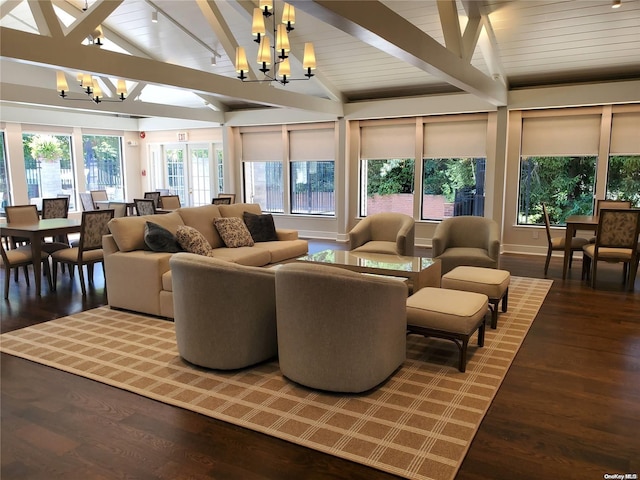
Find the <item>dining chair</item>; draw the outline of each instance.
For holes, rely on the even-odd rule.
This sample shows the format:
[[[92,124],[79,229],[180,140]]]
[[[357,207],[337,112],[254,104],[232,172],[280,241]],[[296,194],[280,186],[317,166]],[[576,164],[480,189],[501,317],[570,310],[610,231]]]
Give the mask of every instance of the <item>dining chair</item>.
[[[96,210],[95,206],[92,199],[91,193],[86,192],[88,193],[79,193],[80,198],[83,211],[91,211]]]
[[[230,205],[231,203],[231,198],[225,197],[227,198],[212,198],[212,202],[211,203],[215,205]]]
[[[32,204],[27,205],[5,206],[5,212],[7,223],[26,224],[38,223],[40,217],[38,213],[37,206]],[[19,237],[13,236],[9,238],[11,248],[14,248],[20,244],[24,244],[29,243],[29,239],[25,237]]]
[[[17,275],[19,267],[24,267],[26,285],[29,286],[30,282],[28,272],[28,266],[32,264],[33,260],[31,246],[27,245],[22,246],[9,250],[5,250],[4,246],[0,241],[0,265],[5,269],[4,292],[4,298],[8,300],[10,279],[10,273],[11,269],[15,269],[16,275],[15,281],[17,282]],[[52,288],[50,267],[48,262],[49,254],[42,250],[40,259],[43,264],[43,271],[48,281],[50,289]]]
[[[114,210],[114,218],[118,218],[127,216],[127,209],[128,207],[126,202],[109,201],[106,209],[110,209]]]
[[[623,262],[623,283],[628,283],[629,290],[633,290],[637,270],[638,246],[638,238],[640,234],[640,210],[622,209],[602,209],[599,218],[595,243],[583,246],[583,256],[584,254],[582,277],[590,281],[592,287],[596,288],[597,268],[599,260],[614,263]]]
[[[602,209],[631,209],[631,201],[625,200],[598,199],[596,203],[596,210],[595,215],[599,215]]]
[[[94,204],[94,208],[96,209],[98,208],[96,204],[96,202],[103,201],[108,201],[109,199],[106,190],[91,190],[90,192],[92,200]]]
[[[144,199],[150,199],[154,201],[154,206],[155,208],[159,208],[159,204],[161,193],[162,192],[154,191],[152,192],[144,192]]]
[[[154,215],[156,212],[156,207],[153,199],[134,199],[134,202],[137,216],[150,215]]]
[[[217,198],[228,198],[232,199],[230,201],[232,204],[235,203],[235,199],[236,195],[231,193],[219,193]]]
[[[57,267],[58,263],[63,263],[68,265],[71,271],[77,265],[83,297],[86,295],[86,291],[84,275],[82,266],[86,266],[89,284],[93,284],[93,266],[97,263],[103,263],[104,259],[102,245],[102,239],[103,235],[107,235],[109,231],[107,224],[114,217],[114,210],[94,210],[96,211],[83,212],[82,216],[79,242],[77,247],[70,248],[54,252],[51,256],[53,264],[53,290],[55,291],[57,287]]]
[[[565,246],[565,235],[552,237],[551,233],[549,215],[545,204],[543,202],[542,206],[545,223],[547,239],[548,241],[548,247],[544,270],[544,274],[546,278],[551,257],[553,251],[560,251],[564,252]],[[573,257],[573,253],[576,251],[582,251],[583,246],[589,243],[588,239],[581,237],[573,237],[571,240],[571,251],[569,261],[569,268],[571,268]]]
[[[180,199],[178,195],[164,195],[160,196],[160,200],[161,208],[165,210],[174,210],[180,208],[181,204]]]

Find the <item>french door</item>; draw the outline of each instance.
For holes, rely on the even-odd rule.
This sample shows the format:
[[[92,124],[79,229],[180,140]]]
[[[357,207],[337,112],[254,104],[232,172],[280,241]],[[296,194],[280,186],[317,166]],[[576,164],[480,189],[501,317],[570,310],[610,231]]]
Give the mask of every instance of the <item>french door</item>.
[[[210,203],[212,196],[212,184],[211,179],[214,173],[214,164],[210,161],[211,153],[210,144],[186,144],[170,145],[163,145],[162,176],[161,187],[169,190],[170,194],[179,195],[182,206],[197,206]]]

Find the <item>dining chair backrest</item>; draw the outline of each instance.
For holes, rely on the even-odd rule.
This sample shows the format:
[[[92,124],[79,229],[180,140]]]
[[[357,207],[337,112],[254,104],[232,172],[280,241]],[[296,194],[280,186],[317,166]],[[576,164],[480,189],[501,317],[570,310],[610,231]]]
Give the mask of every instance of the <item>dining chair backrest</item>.
[[[212,204],[217,205],[230,205],[231,203],[231,198],[212,198]]]
[[[602,209],[631,209],[631,201],[623,200],[598,199],[596,205],[596,215],[599,215]]]
[[[150,199],[154,201],[154,207],[157,208],[159,207],[159,202],[161,194],[160,192],[156,191],[152,192],[145,192],[144,195],[144,199]]]
[[[65,196],[66,197],[46,198],[42,198],[42,215],[41,213],[43,219],[60,218],[68,218],[69,201],[69,197]]]
[[[20,205],[16,206],[6,206],[5,210],[7,221],[8,223],[25,224],[37,223],[39,220],[38,210],[36,205]]]
[[[134,199],[135,208],[138,216],[148,215],[152,215],[156,213],[156,209],[153,199]]]
[[[231,198],[230,203],[235,203],[235,199],[236,195],[231,193],[219,193],[218,196],[218,198]]]
[[[97,210],[82,213],[80,236],[78,247],[81,252],[84,251],[102,249],[102,237],[110,233],[107,224],[114,216],[114,211],[110,209],[106,210]]]
[[[166,196],[161,196],[160,201],[162,209],[169,210],[173,210],[181,207],[180,199],[178,195],[168,195]]]
[[[83,211],[92,211],[96,209],[91,194],[87,192],[88,193],[79,193],[80,198]]]
[[[109,199],[106,190],[92,190],[90,192],[92,200],[94,203],[94,208],[97,208],[95,202],[102,201],[108,201]]]
[[[108,204],[107,209],[111,209],[114,210],[114,218],[126,217],[127,213],[127,203],[123,202],[115,202],[109,201]]]
[[[598,226],[596,236],[596,249],[603,248],[619,248],[636,250],[640,233],[640,209],[603,209],[600,213]]]

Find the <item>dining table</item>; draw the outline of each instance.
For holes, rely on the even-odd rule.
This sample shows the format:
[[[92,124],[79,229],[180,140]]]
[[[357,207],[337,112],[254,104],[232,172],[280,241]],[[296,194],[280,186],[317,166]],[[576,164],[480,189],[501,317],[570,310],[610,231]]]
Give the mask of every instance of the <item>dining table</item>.
[[[14,236],[25,237],[29,239],[32,253],[36,295],[41,297],[42,263],[36,260],[40,258],[42,250],[42,243],[46,237],[55,237],[59,235],[64,235],[81,232],[81,219],[69,218],[54,218],[52,219],[42,219],[37,222],[32,223],[4,222],[0,223],[0,236]]]
[[[599,217],[596,215],[571,215],[566,218],[566,228],[564,248],[563,281],[566,277],[569,263],[571,256],[571,241],[578,230],[596,231],[598,225]]]

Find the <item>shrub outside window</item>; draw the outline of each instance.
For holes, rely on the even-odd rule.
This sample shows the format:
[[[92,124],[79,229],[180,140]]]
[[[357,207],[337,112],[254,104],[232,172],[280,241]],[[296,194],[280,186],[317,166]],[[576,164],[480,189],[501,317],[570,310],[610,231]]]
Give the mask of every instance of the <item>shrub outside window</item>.
[[[552,223],[563,225],[567,216],[573,215],[591,215],[593,211],[593,202],[595,187],[596,164],[597,156],[522,156],[520,164],[519,195],[518,200],[518,225],[538,225],[544,223],[541,204],[545,203],[549,210]]]
[[[395,212],[413,216],[414,169],[415,159],[405,158],[403,159],[370,159],[361,161],[361,187],[360,216],[364,217],[372,214],[384,212]]]

